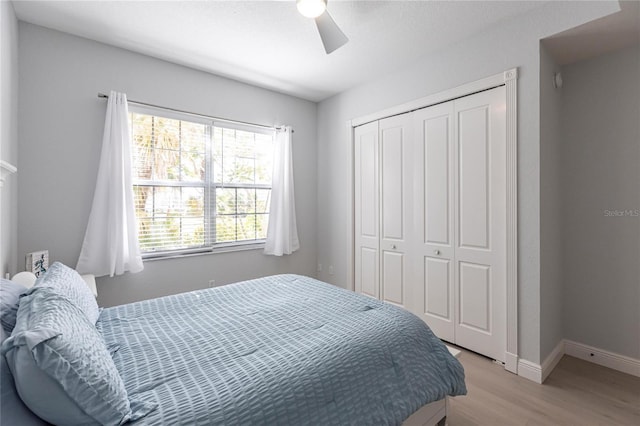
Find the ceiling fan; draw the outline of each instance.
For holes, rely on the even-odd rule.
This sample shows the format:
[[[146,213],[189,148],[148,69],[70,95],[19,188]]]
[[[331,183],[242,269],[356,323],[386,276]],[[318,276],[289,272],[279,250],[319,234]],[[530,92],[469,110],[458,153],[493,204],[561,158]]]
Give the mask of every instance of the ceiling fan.
[[[337,25],[327,10],[327,0],[296,0],[298,11],[304,16],[310,18],[314,18],[326,53],[329,54],[348,42],[348,38],[344,34]]]

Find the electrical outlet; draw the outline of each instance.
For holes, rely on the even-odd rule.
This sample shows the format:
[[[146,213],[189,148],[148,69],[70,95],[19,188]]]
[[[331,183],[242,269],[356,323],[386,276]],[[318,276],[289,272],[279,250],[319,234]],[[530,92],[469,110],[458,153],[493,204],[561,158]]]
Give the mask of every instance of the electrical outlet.
[[[317,272],[322,272],[323,268],[322,264],[320,263],[318,263],[317,266]]]
[[[334,269],[332,265],[330,265],[329,268],[329,275],[334,275]]]
[[[216,286],[215,284],[215,280],[209,280],[209,287],[212,288]]]

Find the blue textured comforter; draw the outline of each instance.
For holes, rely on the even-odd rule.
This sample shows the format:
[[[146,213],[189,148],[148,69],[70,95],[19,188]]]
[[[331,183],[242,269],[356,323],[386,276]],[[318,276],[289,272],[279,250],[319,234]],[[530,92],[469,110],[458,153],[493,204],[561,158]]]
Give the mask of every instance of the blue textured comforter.
[[[307,277],[292,275],[279,275],[216,288],[192,292],[104,309],[96,325],[109,347],[114,350],[113,359],[123,379],[130,398],[156,403],[158,408],[134,424],[198,425],[221,424],[264,425],[376,425],[399,424],[424,404],[444,398],[466,393],[463,368],[421,320],[404,310]]]

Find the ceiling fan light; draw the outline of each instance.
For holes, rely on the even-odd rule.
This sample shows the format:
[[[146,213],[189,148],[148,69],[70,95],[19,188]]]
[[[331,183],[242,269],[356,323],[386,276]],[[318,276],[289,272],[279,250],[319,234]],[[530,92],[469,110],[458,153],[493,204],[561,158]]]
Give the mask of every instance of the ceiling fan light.
[[[308,18],[315,18],[321,15],[325,12],[326,8],[326,0],[297,0],[296,2],[298,10],[302,15]]]

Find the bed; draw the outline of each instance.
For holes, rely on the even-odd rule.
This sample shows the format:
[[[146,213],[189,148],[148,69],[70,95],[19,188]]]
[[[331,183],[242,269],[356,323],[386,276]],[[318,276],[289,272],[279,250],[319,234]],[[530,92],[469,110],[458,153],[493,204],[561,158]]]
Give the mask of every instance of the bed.
[[[446,415],[447,397],[466,394],[463,368],[421,320],[402,309],[310,278],[297,275],[278,275],[224,286],[103,309],[94,325],[110,353],[132,405],[148,407],[145,415],[128,423],[132,425],[198,425],[221,424],[237,425],[316,424],[328,425],[442,424]]]

